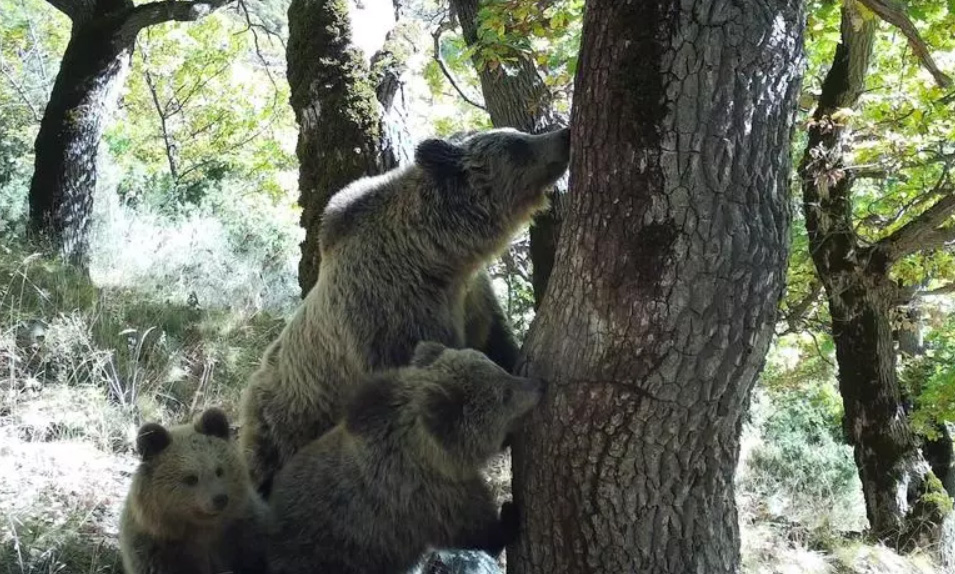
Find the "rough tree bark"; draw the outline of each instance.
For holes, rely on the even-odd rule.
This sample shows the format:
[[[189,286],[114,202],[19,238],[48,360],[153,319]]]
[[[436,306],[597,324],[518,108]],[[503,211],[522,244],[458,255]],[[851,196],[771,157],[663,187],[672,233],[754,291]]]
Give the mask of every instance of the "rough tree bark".
[[[871,532],[875,537],[900,550],[910,549],[916,544],[939,542],[945,510],[937,502],[947,497],[920,451],[920,441],[914,432],[905,411],[905,398],[897,377],[895,349],[890,317],[893,309],[908,295],[889,275],[892,265],[900,258],[923,249],[930,249],[952,232],[938,229],[955,209],[955,196],[947,197],[908,224],[873,245],[858,239],[852,217],[852,176],[843,169],[847,128],[838,121],[837,110],[854,107],[865,86],[866,75],[871,58],[876,21],[853,13],[856,4],[848,1],[843,8],[841,40],[822,86],[822,92],[809,129],[808,143],[800,167],[805,217],[813,262],[827,295],[837,356],[839,385],[844,404],[844,430],[853,449],[865,497]]]
[[[299,128],[296,152],[299,162],[299,203],[302,208],[301,224],[307,233],[301,245],[302,256],[299,266],[299,282],[303,298],[316,282],[320,265],[319,230],[322,214],[332,194],[360,177],[378,174],[397,165],[394,149],[387,145],[379,100],[391,104],[397,84],[394,80],[394,57],[375,59],[376,63],[388,64],[380,73],[386,83],[380,93],[361,51],[353,45],[348,2],[344,0],[292,0],[288,11],[289,35],[287,50],[287,72],[291,93],[290,100]]]
[[[729,573],[739,571],[739,540],[733,485],[743,413],[772,336],[788,255],[789,144],[802,57],[802,2],[627,2],[590,0],[586,8],[572,116],[571,183],[550,286],[526,342],[523,371],[550,381],[548,397],[525,425],[515,444],[514,498],[522,512],[521,539],[508,552],[508,570],[517,573]]]
[[[90,217],[97,178],[97,153],[102,134],[127,74],[136,37],[143,28],[164,22],[196,20],[223,4],[226,0],[212,0],[201,2],[157,2],[136,6],[129,0],[49,0],[52,5],[67,15],[72,20],[72,32],[41,123],[35,146],[35,168],[29,194],[31,229],[69,261],[82,269],[87,265]]]
[[[494,127],[510,127],[531,133],[549,131],[562,123],[553,108],[552,96],[540,75],[534,62],[519,54],[512,70],[506,73],[500,67],[496,70],[489,70],[475,58],[474,62],[479,76],[486,109]],[[537,216],[530,230],[530,254],[533,268],[532,283],[536,307],[542,300],[553,267],[556,244],[560,223],[560,201],[564,190],[556,188],[549,195],[552,204],[547,211]],[[478,34],[479,0],[450,0],[451,11],[457,16],[466,44],[471,48],[479,43]]]

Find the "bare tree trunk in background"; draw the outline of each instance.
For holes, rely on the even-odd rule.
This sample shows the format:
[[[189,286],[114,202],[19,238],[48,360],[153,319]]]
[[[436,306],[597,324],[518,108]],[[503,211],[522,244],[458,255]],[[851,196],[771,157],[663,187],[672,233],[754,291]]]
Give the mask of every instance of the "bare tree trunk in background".
[[[551,130],[560,124],[560,119],[553,110],[551,94],[540,75],[533,61],[523,56],[518,56],[518,61],[512,65],[514,70],[507,73],[501,68],[490,70],[483,66],[475,58],[475,65],[479,76],[486,108],[494,127],[510,127],[531,133]],[[532,282],[536,307],[542,300],[553,266],[556,243],[560,225],[560,199],[564,190],[556,188],[549,193],[551,208],[536,217],[530,229],[530,252],[533,269]],[[450,0],[451,11],[458,17],[466,44],[470,47],[478,44],[478,0]]]
[[[35,168],[29,194],[31,228],[73,265],[85,269],[88,262],[88,240],[94,192],[97,180],[97,158],[99,144],[109,116],[115,108],[120,89],[124,83],[129,68],[134,39],[115,37],[116,24],[102,18],[75,30],[65,52],[35,144]]]
[[[68,261],[84,270],[88,263],[90,218],[97,179],[97,158],[100,141],[128,72],[136,37],[143,28],[164,22],[196,20],[223,4],[225,0],[211,0],[203,2],[158,2],[134,6],[130,0],[48,0],[72,20],[72,33],[40,125],[35,145],[35,168],[29,193],[30,221],[33,233],[47,242]]]
[[[808,143],[800,167],[806,223],[813,261],[827,295],[837,356],[839,385],[844,405],[844,429],[854,454],[863,488],[871,532],[876,538],[901,551],[929,543],[935,547],[941,541],[944,512],[937,501],[948,497],[920,450],[920,442],[907,417],[904,393],[899,384],[890,314],[906,296],[890,275],[890,269],[902,254],[915,252],[913,237],[928,246],[933,221],[913,222],[873,245],[862,242],[856,236],[852,212],[852,177],[843,169],[846,127],[832,117],[837,110],[854,107],[865,87],[865,80],[871,58],[877,21],[853,13],[854,4],[850,2],[843,7],[841,38],[810,125]],[[955,200],[948,207],[943,200],[938,203],[945,209],[955,208]]]
[[[322,214],[332,194],[359,178],[384,172],[398,164],[393,149],[385,135],[381,102],[391,103],[398,85],[395,77],[397,62],[392,58],[380,57],[374,60],[376,74],[372,74],[361,51],[353,45],[348,2],[344,0],[292,0],[288,10],[289,36],[287,51],[287,72],[291,93],[290,102],[300,129],[296,151],[299,162],[299,203],[303,209],[301,222],[307,234],[301,245],[302,257],[299,266],[299,282],[303,298],[316,282],[320,265],[319,230]],[[377,78],[382,80],[383,91],[378,94]]]
[[[521,538],[508,552],[508,570],[519,574],[596,573],[736,573],[739,567],[739,537],[733,485],[743,415],[770,342],[786,271],[789,220],[790,139],[802,61],[802,1],[729,3],[718,0],[649,3],[591,0],[586,7],[572,118],[571,183],[551,283],[526,342],[523,370],[551,382],[545,402],[527,421],[515,445],[514,497],[522,513]]]

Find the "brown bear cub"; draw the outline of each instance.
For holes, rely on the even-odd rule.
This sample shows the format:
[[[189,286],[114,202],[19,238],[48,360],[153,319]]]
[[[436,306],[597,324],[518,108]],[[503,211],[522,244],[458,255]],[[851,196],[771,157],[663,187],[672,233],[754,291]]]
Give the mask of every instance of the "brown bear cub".
[[[355,381],[370,372],[406,366],[418,341],[432,340],[454,348],[477,348],[509,371],[517,357],[517,348],[484,268],[546,203],[546,191],[566,170],[569,158],[569,132],[565,129],[536,136],[505,128],[472,134],[455,141],[432,139],[418,145],[414,163],[383,175],[360,179],[333,195],[323,215],[321,231],[321,265],[318,280],[277,340],[268,348],[244,395],[241,441],[256,487],[267,496],[273,475],[302,447],[338,423]]]
[[[483,550],[496,556],[517,536],[518,516],[513,503],[504,503],[499,516],[493,497],[481,473],[482,467],[500,449],[502,441],[518,420],[538,403],[544,390],[540,382],[510,375],[479,351],[449,349],[432,341],[417,345],[410,367],[370,375],[360,384],[340,424],[301,450],[277,475],[270,501],[276,521],[269,541],[271,571],[275,574],[333,573],[338,574],[397,574],[409,571],[429,548],[463,548]]]
[[[268,572],[265,554],[268,508],[255,492],[250,482],[246,467],[235,443],[231,440],[228,420],[221,410],[209,409],[192,425],[181,425],[167,429],[157,423],[147,423],[140,428],[136,446],[143,459],[134,476],[121,519],[120,540],[124,568],[127,574],[250,574]]]

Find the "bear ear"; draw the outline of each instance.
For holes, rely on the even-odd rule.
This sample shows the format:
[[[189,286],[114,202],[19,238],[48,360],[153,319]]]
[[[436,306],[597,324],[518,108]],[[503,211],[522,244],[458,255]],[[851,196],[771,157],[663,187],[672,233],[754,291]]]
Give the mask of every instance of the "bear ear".
[[[431,341],[422,341],[417,344],[410,365],[421,368],[429,366],[434,363],[447,347],[440,343]]]
[[[222,410],[217,408],[211,408],[206,410],[195,424],[195,430],[202,434],[213,436],[227,440],[230,438],[230,430],[228,418]]]
[[[144,461],[152,458],[162,452],[171,442],[172,438],[168,431],[161,425],[157,423],[145,423],[139,430],[137,434],[136,445],[137,450]]]
[[[439,139],[428,139],[418,145],[415,152],[415,163],[434,177],[445,178],[459,176],[464,170],[463,162],[465,153],[462,148],[450,142]]]

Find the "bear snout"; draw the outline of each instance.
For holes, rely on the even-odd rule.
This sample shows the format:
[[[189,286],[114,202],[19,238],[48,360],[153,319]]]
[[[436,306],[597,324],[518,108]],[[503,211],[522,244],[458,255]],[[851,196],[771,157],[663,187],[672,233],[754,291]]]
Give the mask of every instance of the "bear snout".
[[[516,383],[521,395],[526,398],[521,402],[527,402],[532,406],[537,404],[543,397],[547,388],[547,384],[545,380],[537,377],[523,378],[525,377],[517,377]]]
[[[558,179],[566,170],[568,166],[570,158],[570,128],[565,127],[555,131],[543,134],[546,143],[543,151],[548,179],[552,181]]]
[[[229,500],[228,495],[224,494],[219,494],[214,496],[212,500],[213,508],[217,511],[221,511],[225,509],[228,504]]]
[[[558,136],[565,145],[569,146],[570,142],[570,127],[565,127],[558,130]]]
[[[570,127],[565,127],[550,133],[551,139],[556,148],[565,154],[569,154],[570,140]]]
[[[535,393],[541,395],[545,394],[547,387],[547,382],[543,379],[535,377],[531,377],[533,378],[528,378],[524,384],[525,388],[528,392]]]

